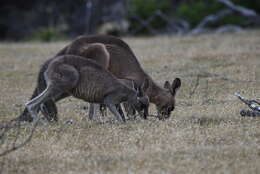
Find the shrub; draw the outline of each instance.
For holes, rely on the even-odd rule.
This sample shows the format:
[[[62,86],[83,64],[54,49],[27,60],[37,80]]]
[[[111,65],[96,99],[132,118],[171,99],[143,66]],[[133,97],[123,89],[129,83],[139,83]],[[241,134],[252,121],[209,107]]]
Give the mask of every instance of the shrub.
[[[131,17],[132,15],[140,17],[142,19],[147,20],[149,17],[154,15],[157,9],[167,14],[169,14],[169,13],[171,9],[171,0],[130,0],[130,4],[129,13]],[[166,23],[161,18],[157,17],[150,23],[151,27],[152,27],[158,30],[159,30],[165,27]],[[137,28],[140,24],[140,23],[133,19],[130,19],[130,30]],[[144,28],[138,33],[141,34],[146,34],[149,32]]]
[[[46,28],[42,28],[38,30],[33,32],[27,39],[28,40],[37,40],[47,42],[51,41],[64,39],[66,37],[63,34],[53,27],[48,27]]]
[[[208,1],[202,0],[198,0],[200,1],[193,1],[189,3],[182,3],[177,9],[176,14],[177,16],[186,20],[190,23],[192,27],[196,26],[203,18],[211,14],[214,14],[221,10],[226,8],[225,6],[217,2]],[[222,19],[216,23],[214,24],[208,25],[211,27],[215,27],[226,24],[231,24],[244,25],[246,24],[246,20],[244,17],[236,15],[231,15],[233,16],[227,16]],[[240,4],[239,2],[235,2],[236,4]],[[242,1],[244,0],[240,0],[238,1]]]
[[[223,4],[209,0],[194,0],[180,1],[180,4],[176,7],[174,12],[173,4],[171,4],[171,0],[130,0],[130,6],[129,11],[130,16],[133,15],[140,17],[142,19],[147,20],[151,16],[155,14],[156,10],[160,9],[164,13],[168,15],[170,19],[178,18],[186,20],[190,23],[191,27],[195,27],[205,17],[212,14],[215,14],[220,11],[227,8]],[[222,25],[229,24],[239,25],[246,26],[248,25],[248,20],[244,17],[237,15],[230,15],[232,16],[227,16],[217,22],[213,24],[209,24],[208,27],[214,28]],[[233,0],[234,3],[241,6],[253,9],[259,12],[260,8],[260,1],[237,0]],[[159,17],[156,17],[149,25],[159,31],[163,31],[167,23]],[[139,27],[140,23],[133,19],[130,19],[130,31],[135,29]],[[137,33],[139,34],[146,34],[149,32],[144,28]]]

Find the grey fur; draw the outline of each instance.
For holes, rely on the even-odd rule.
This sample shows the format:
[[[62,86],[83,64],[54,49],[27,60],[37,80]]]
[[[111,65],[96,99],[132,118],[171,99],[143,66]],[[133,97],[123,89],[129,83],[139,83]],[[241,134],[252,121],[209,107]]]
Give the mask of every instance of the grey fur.
[[[108,71],[109,71],[118,78],[123,79],[131,79],[140,87],[147,78],[149,82],[149,86],[145,93],[149,98],[150,102],[155,104],[157,108],[159,118],[163,119],[165,118],[169,118],[171,114],[175,107],[175,98],[177,89],[179,89],[181,85],[181,80],[178,78],[175,79],[172,84],[167,84],[167,88],[163,88],[157,85],[147,73],[145,73],[133,52],[126,42],[120,39],[112,36],[98,35],[93,36],[81,36],[77,38],[57,53],[57,56],[68,54],[78,55],[95,60],[98,62],[100,57],[95,55],[96,53],[95,51],[89,52],[88,46],[94,43],[99,43],[105,45],[106,49],[110,55],[108,67]],[[46,88],[46,84],[43,75],[48,66],[49,62],[48,60],[42,67],[39,73],[37,86],[35,89],[31,98],[33,98],[38,95]],[[57,109],[55,103],[51,99],[43,103],[44,109],[42,111],[46,117],[50,119],[57,120]],[[30,113],[25,109],[18,119],[26,121],[31,121]],[[63,94],[60,98],[56,99],[57,100],[67,96],[67,94]]]
[[[119,105],[122,102],[127,102],[134,106],[140,113],[144,108],[138,107],[142,101],[137,95],[137,91],[133,89],[128,87],[119,81],[116,77],[99,65],[93,61],[79,56],[69,55],[60,56],[50,60],[47,70],[44,73],[45,80],[48,87],[40,94],[28,102],[27,102],[26,106],[33,118],[37,117],[37,112],[40,106],[45,102],[49,100],[53,100],[54,101],[61,96],[65,94],[70,95],[88,102],[95,103],[105,104],[110,110],[114,114],[118,121],[126,121],[118,112],[115,105]]]

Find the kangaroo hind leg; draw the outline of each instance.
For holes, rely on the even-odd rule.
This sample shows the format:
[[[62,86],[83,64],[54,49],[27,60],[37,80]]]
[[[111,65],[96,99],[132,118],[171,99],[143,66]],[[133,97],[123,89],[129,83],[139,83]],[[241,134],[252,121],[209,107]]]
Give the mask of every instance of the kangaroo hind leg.
[[[33,117],[35,119],[37,116],[37,111],[43,103],[49,100],[51,100],[55,101],[55,99],[74,88],[78,81],[79,77],[79,75],[77,71],[74,67],[67,65],[62,64],[60,65],[55,67],[55,66],[52,67],[45,72],[45,79],[47,83],[47,88],[40,94],[31,100],[26,103],[26,106]]]

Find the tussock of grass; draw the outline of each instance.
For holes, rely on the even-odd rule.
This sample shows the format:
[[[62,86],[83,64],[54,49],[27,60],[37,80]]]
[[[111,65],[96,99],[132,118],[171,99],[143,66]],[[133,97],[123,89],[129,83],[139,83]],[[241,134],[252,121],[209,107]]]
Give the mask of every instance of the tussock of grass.
[[[111,114],[102,121],[89,121],[83,108],[84,102],[71,98],[62,101],[58,103],[60,122],[51,124],[41,124],[37,129],[31,142],[24,147],[0,159],[0,168],[3,173],[108,173],[242,173],[260,173],[260,118],[248,118],[240,117],[239,110],[247,107],[230,94],[237,92],[248,98],[260,98],[260,46],[259,30],[234,34],[209,35],[178,37],[130,38],[125,39],[133,49],[147,73],[151,75],[155,81],[162,85],[165,80],[172,80],[176,77],[180,77],[184,83],[177,95],[177,106],[170,119],[165,121],[159,121],[151,117],[146,121],[140,119],[121,124],[113,122],[114,118]],[[36,83],[37,74],[39,67],[47,58],[51,57],[68,42],[48,43],[29,43],[1,43],[0,48],[0,82],[1,86],[0,115],[2,121],[14,118],[23,110],[23,105],[29,98]],[[28,134],[32,128],[32,124],[22,124],[20,131],[20,137],[16,142],[21,142]],[[9,133],[9,138],[6,142],[13,141],[15,130]],[[70,125],[63,124],[66,119],[73,119],[74,123]],[[152,104],[150,113],[155,115],[155,108]],[[5,149],[7,144],[1,146],[1,150]]]

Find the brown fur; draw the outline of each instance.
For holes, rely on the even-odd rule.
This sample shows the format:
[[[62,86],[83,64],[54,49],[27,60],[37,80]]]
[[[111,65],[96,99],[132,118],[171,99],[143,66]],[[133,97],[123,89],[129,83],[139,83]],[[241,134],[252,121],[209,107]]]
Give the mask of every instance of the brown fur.
[[[149,75],[145,73],[133,52],[130,48],[125,42],[118,38],[111,36],[99,35],[94,36],[81,36],[76,39],[57,53],[56,57],[57,56],[68,54],[79,55],[85,56],[88,51],[84,51],[90,44],[94,44],[99,43],[104,44],[110,56],[109,61],[108,71],[114,74],[117,78],[122,79],[130,79],[134,80],[136,84],[140,87],[147,78],[149,82],[149,87],[145,92],[148,96],[150,101],[156,105],[158,113],[160,119],[168,118],[175,107],[175,96],[177,91],[181,85],[181,80],[178,78],[175,79],[172,84],[168,85],[164,88],[159,87],[152,79]],[[42,68],[39,74],[38,80],[38,84],[34,92],[32,97],[34,97],[44,90],[46,86],[43,77],[44,72],[48,66],[48,61]],[[46,111],[46,116],[53,115],[55,120],[57,111],[55,104],[51,101],[46,101],[43,105]],[[21,120],[30,121],[31,119],[26,108],[20,117]],[[91,59],[96,60],[100,59],[92,55]],[[103,63],[103,67],[107,65]],[[165,83],[169,83],[167,80]]]
[[[159,118],[163,119],[168,118],[175,107],[175,96],[177,91],[181,85],[181,79],[177,78],[168,86],[164,88],[159,87],[152,79],[149,75],[145,73],[133,52],[130,48],[125,42],[118,38],[111,36],[99,35],[97,36],[81,36],[76,39],[71,43],[60,51],[57,55],[70,54],[78,55],[82,50],[87,45],[93,43],[101,43],[105,45],[110,55],[110,60],[108,70],[114,74],[118,78],[126,79],[130,79],[134,80],[139,87],[143,83],[145,79],[149,79],[149,87],[145,93],[149,96],[150,102],[154,103],[157,107]],[[167,80],[165,83],[169,83]],[[93,59],[96,57],[92,57]]]
[[[92,60],[94,60],[100,65],[106,69],[108,69],[110,60],[110,56],[109,53],[106,48],[104,44],[98,43],[93,43],[84,46],[79,49],[79,54],[73,54],[75,55],[82,56],[80,57],[85,57],[90,59],[95,58]],[[70,49],[68,49],[66,54],[70,54]]]

